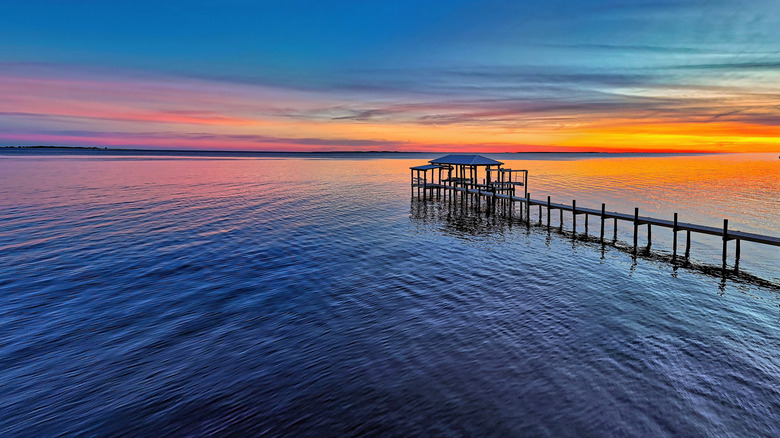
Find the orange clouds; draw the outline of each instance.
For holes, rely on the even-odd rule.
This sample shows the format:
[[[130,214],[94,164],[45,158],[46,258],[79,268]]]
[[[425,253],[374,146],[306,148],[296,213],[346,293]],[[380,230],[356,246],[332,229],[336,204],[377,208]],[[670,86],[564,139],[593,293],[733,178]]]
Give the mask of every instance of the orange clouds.
[[[687,94],[671,89],[669,98],[659,98],[663,90],[653,90],[654,95],[609,97],[598,101],[563,101],[559,99],[479,99],[359,94],[336,90],[297,90],[257,85],[192,79],[132,77],[51,72],[46,71],[0,73],[0,143],[11,144],[105,145],[135,147],[270,150],[372,150],[513,152],[518,151],[699,151],[767,152],[780,150],[780,111],[772,105],[772,96],[720,88],[692,87]]]

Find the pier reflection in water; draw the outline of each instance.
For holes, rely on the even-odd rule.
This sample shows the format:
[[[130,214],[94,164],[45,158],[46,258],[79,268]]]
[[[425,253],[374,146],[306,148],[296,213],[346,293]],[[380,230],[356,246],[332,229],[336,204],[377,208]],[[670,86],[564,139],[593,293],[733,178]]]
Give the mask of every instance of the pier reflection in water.
[[[629,242],[618,239],[618,227],[610,226],[603,240],[598,229],[594,234],[592,228],[569,229],[564,226],[564,220],[552,221],[547,213],[542,214],[541,207],[537,217],[536,210],[528,210],[521,204],[509,201],[460,192],[450,192],[445,190],[443,196],[425,197],[419,198],[412,195],[410,209],[410,219],[412,223],[421,228],[433,227],[441,232],[460,238],[503,236],[508,233],[520,233],[544,240],[548,246],[552,238],[571,242],[575,249],[578,245],[587,247],[592,251],[599,251],[603,260],[607,251],[618,251],[631,257],[633,268],[639,259],[670,264],[674,275],[681,269],[722,278],[720,289],[724,288],[727,280],[740,284],[750,284],[780,292],[780,285],[769,279],[760,277],[749,272],[727,269],[676,255],[667,251],[654,249],[651,241],[638,249]]]
[[[490,200],[484,198],[480,202],[476,201],[476,197],[460,194],[453,195],[449,192],[445,197],[437,199],[425,199],[413,197],[411,201],[410,216],[413,223],[428,225],[433,224],[440,226],[443,231],[456,235],[488,235],[506,232],[517,226],[526,226],[521,220],[522,209],[508,204],[492,205]]]

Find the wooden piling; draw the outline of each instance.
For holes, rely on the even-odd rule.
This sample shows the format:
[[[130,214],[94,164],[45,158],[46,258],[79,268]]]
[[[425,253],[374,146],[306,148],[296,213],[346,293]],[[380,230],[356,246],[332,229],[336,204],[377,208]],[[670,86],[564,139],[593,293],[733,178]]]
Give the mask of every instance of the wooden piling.
[[[686,240],[685,259],[689,260],[690,253],[691,239],[691,232],[690,230],[686,230]]]
[[[560,228],[562,231],[563,227],[564,216],[563,209],[561,208],[559,208],[560,218]]]
[[[613,218],[613,241],[617,241],[618,228],[617,223],[618,225],[618,220],[617,218]]]
[[[588,233],[589,217],[589,214],[587,213],[585,213],[585,225],[584,223],[585,230],[585,234],[587,237]]]
[[[735,258],[735,268],[734,266],[735,271],[739,271],[740,251],[740,245],[741,241],[740,239],[736,239]]]
[[[647,248],[650,248],[652,244],[652,232],[651,225],[648,221],[647,225],[647,229],[648,241]]]

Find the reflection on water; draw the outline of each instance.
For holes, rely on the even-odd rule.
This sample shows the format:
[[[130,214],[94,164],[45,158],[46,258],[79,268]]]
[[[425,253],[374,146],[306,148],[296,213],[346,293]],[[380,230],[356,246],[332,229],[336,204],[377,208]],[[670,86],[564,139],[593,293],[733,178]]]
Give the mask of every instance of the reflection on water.
[[[605,221],[604,240],[600,236],[600,222],[595,221],[587,228],[584,223],[577,231],[572,231],[570,222],[564,225],[558,217],[558,211],[552,212],[556,219],[548,221],[547,211],[533,206],[529,214],[520,203],[513,204],[506,201],[493,201],[488,198],[478,200],[476,196],[466,196],[461,194],[434,199],[412,196],[410,207],[410,219],[418,228],[425,229],[434,227],[444,233],[467,240],[476,236],[500,236],[510,232],[532,234],[537,238],[544,238],[548,242],[553,237],[572,241],[573,245],[579,244],[587,246],[593,251],[599,251],[603,259],[608,246],[612,249],[619,250],[631,256],[635,263],[637,259],[667,263],[673,266],[674,274],[680,268],[718,277],[722,279],[721,290],[727,280],[735,282],[758,285],[769,290],[780,292],[780,283],[748,273],[732,267],[723,268],[714,259],[710,263],[693,261],[682,252],[677,254],[653,248],[652,242],[637,248],[617,239],[612,220]]]
[[[516,206],[510,210],[507,205],[498,207],[490,204],[487,200],[477,203],[474,198],[457,195],[453,197],[437,200],[427,200],[417,197],[412,197],[410,211],[410,218],[413,223],[425,226],[433,224],[440,226],[442,231],[461,237],[499,234],[511,229],[515,222],[519,220],[520,209]]]
[[[778,436],[780,401],[780,293],[760,284],[711,276],[621,251],[507,220],[501,212],[438,201],[410,204],[409,168],[428,157],[390,154],[371,156],[240,159],[79,156],[0,157],[0,436],[259,436],[574,436]],[[530,169],[533,196],[576,197],[578,205],[651,210],[660,185],[632,183],[636,166],[678,172],[698,166],[704,182],[681,183],[663,196],[674,201],[677,190],[699,194],[678,207],[682,217],[717,222],[733,200],[718,196],[709,171],[731,165],[721,157],[547,158],[516,165]],[[744,246],[745,270],[777,279],[777,256]],[[717,261],[719,243],[695,242],[692,256]],[[761,230],[779,229],[776,214],[745,222]],[[654,252],[669,246],[662,233],[654,234]],[[591,161],[617,160],[621,172]],[[696,213],[703,204],[714,205],[711,213]],[[772,194],[761,205],[778,205]]]

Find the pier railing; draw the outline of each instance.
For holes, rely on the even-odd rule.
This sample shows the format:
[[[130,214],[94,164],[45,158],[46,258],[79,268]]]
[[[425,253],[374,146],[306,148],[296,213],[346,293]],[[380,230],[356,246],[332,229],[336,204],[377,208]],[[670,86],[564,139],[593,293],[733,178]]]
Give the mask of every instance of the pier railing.
[[[559,226],[563,228],[564,218],[563,211],[572,212],[572,230],[576,233],[578,215],[585,215],[585,226],[587,230],[590,216],[598,217],[600,221],[600,241],[604,244],[605,221],[612,219],[614,223],[613,229],[614,235],[613,239],[617,240],[617,224],[619,220],[633,224],[633,246],[636,251],[638,244],[638,231],[640,226],[647,226],[648,245],[652,244],[652,226],[671,229],[673,233],[673,257],[677,257],[677,248],[678,232],[686,232],[685,251],[685,259],[690,257],[691,233],[695,233],[720,237],[723,241],[722,248],[722,261],[724,271],[727,263],[728,241],[736,240],[735,257],[735,269],[739,269],[740,247],[741,241],[745,241],[774,246],[780,246],[780,237],[730,230],[728,223],[728,219],[724,219],[722,228],[678,221],[678,213],[674,214],[673,220],[662,219],[646,216],[640,216],[639,208],[635,208],[633,214],[629,214],[606,210],[606,206],[603,202],[600,209],[595,209],[577,206],[576,199],[571,204],[553,203],[549,195],[546,200],[532,199],[530,193],[520,197],[483,190],[464,187],[437,185],[437,189],[449,190],[456,192],[505,201],[510,205],[518,201],[525,210],[525,219],[530,225],[531,206],[539,206],[539,222],[542,222],[542,210],[547,209],[547,227],[551,226],[551,213],[557,209],[560,213],[560,221]]]

